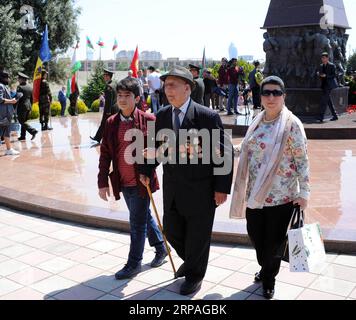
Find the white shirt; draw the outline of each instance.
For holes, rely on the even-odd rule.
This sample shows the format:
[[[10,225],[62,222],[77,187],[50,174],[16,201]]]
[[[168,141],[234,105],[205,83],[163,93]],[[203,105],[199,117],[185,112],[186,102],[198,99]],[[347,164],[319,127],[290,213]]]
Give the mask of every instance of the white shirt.
[[[160,89],[161,87],[161,79],[160,81],[161,74],[156,72],[154,72],[150,74],[147,79],[149,82],[150,94],[155,93],[155,91]]]
[[[182,125],[184,119],[187,112],[188,108],[190,104],[191,98],[190,98],[179,108],[178,108],[181,112],[179,114],[180,125]],[[175,118],[174,110],[177,108],[172,105],[172,123],[174,128],[174,116]]]

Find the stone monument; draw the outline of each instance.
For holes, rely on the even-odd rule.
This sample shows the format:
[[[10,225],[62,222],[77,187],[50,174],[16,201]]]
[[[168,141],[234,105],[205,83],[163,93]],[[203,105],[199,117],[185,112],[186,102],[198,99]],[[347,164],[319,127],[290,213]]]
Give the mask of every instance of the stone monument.
[[[321,61],[321,52],[329,52],[330,61],[336,64],[339,87],[334,90],[332,96],[335,107],[338,113],[342,113],[346,111],[348,99],[348,87],[344,86],[344,78],[346,67],[346,49],[348,38],[345,30],[350,29],[345,10],[343,0],[271,0],[266,20],[262,28],[267,30],[264,34],[263,48],[266,53],[266,62],[264,70],[265,75],[278,75],[285,81],[287,92],[287,106],[297,115],[303,117],[319,115],[320,97],[321,97],[320,80],[316,73]]]

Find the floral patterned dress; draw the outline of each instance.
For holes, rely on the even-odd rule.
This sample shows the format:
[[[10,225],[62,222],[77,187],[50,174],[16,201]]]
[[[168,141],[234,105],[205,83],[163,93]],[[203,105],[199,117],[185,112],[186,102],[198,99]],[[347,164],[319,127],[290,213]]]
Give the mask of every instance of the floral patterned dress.
[[[300,197],[308,200],[310,195],[309,176],[309,163],[307,153],[307,142],[303,131],[303,127],[298,118],[295,117],[292,125],[290,134],[284,150],[283,156],[276,175],[273,180],[272,186],[264,203],[263,207],[276,206],[286,204]],[[271,143],[271,137],[274,127],[278,122],[266,123],[262,121],[252,135],[248,141],[248,150],[249,178],[247,188],[247,199],[249,198],[260,168],[267,144]]]

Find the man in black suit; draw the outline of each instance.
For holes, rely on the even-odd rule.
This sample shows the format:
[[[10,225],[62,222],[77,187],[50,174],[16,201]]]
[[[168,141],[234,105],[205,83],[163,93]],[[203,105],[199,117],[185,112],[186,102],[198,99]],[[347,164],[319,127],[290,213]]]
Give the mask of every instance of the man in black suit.
[[[30,126],[27,122],[29,119],[32,108],[32,100],[33,90],[31,86],[27,84],[28,76],[20,72],[19,71],[18,76],[19,85],[16,92],[24,94],[19,100],[17,108],[17,112],[18,120],[21,125],[21,134],[18,140],[22,141],[26,140],[26,132],[29,132],[32,136],[31,140],[33,140],[38,132],[37,130]]]
[[[118,112],[117,100],[116,83],[112,80],[114,73],[108,69],[104,69],[103,78],[106,83],[106,87],[104,92],[105,100],[105,104],[102,118],[101,123],[94,137],[89,136],[93,140],[100,144],[104,132],[107,119]]]
[[[261,107],[260,85],[261,82],[259,82],[256,76],[257,73],[261,71],[258,70],[259,65],[260,67],[260,62],[258,61],[254,61],[253,63],[255,67],[254,70],[249,73],[249,86],[252,92],[253,102],[253,108],[256,109],[260,109]]]
[[[192,64],[189,64],[189,69],[193,77],[195,85],[193,89],[192,90],[191,97],[193,101],[201,105],[204,105],[204,103],[205,87],[203,79],[200,78],[200,67]]]
[[[328,105],[333,117],[329,121],[335,121],[339,119],[337,115],[331,98],[331,94],[332,90],[338,87],[338,84],[336,78],[336,68],[334,64],[329,61],[329,56],[327,52],[323,52],[321,58],[322,62],[317,73],[321,80],[321,84],[322,92],[320,107],[320,115],[318,119],[320,122],[324,122],[324,114]]]
[[[221,120],[217,113],[193,101],[190,96],[195,80],[186,68],[176,67],[168,73],[162,76],[160,80],[164,81],[165,92],[170,105],[163,108],[157,113],[155,125],[156,134],[161,130],[170,130],[172,141],[170,148],[175,150],[171,159],[179,161],[174,165],[174,161],[163,164],[163,195],[164,209],[163,226],[166,237],[184,263],[178,270],[176,276],[181,277],[185,276],[185,280],[180,289],[180,294],[187,295],[200,289],[207,268],[213,223],[216,207],[224,203],[231,189],[233,168],[232,145],[224,139],[224,132]],[[154,170],[160,161],[156,158],[156,151],[160,150],[160,144],[156,141],[153,153],[145,148],[144,155],[146,159],[157,159],[155,164],[148,164],[140,166],[141,182],[147,186]],[[194,138],[189,146],[185,145],[187,141],[183,138],[185,133],[184,129],[190,132],[203,129],[207,132],[199,141],[198,145],[194,145]],[[202,150],[203,154],[197,155],[197,164],[192,164],[193,150]],[[219,164],[212,160],[217,153],[224,160]],[[205,152],[202,147],[207,140],[210,146],[209,151]],[[217,135],[216,144],[211,137],[213,130]],[[221,169],[223,165],[227,170],[217,173],[216,169]]]

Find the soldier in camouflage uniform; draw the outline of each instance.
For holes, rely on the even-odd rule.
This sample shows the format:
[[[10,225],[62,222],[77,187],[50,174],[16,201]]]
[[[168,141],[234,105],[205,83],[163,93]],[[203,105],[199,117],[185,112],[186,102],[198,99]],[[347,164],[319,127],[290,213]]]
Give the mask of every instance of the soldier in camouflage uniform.
[[[118,112],[117,99],[116,83],[112,81],[113,73],[113,72],[107,69],[104,69],[104,74],[103,76],[106,83],[106,88],[104,92],[105,99],[105,103],[104,110],[101,123],[99,127],[95,136],[90,138],[98,143],[100,143],[101,142],[107,119],[112,115],[116,114]]]
[[[52,130],[52,128],[48,126],[49,119],[50,107],[52,100],[52,96],[49,85],[48,80],[47,82],[48,73],[45,69],[42,72],[42,78],[40,87],[39,104],[40,122],[42,131],[48,130]]]

